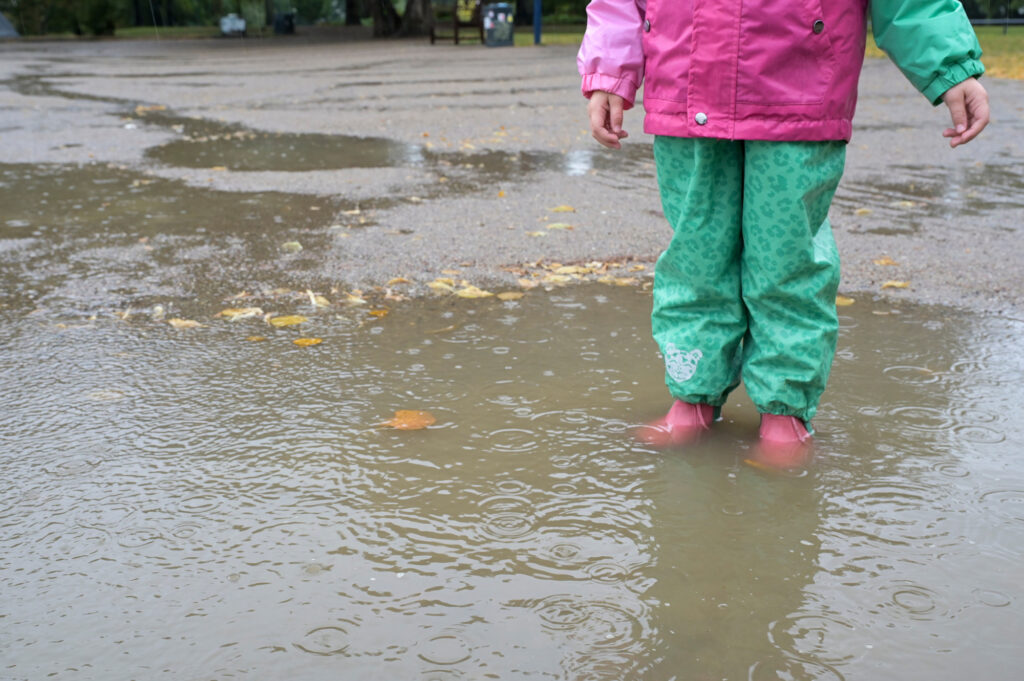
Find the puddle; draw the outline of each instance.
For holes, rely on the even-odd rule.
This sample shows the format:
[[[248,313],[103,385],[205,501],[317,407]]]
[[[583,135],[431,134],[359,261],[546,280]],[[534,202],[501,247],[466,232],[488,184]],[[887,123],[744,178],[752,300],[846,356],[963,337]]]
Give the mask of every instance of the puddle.
[[[539,172],[550,171],[572,176],[586,175],[592,171],[606,171],[630,167],[641,177],[654,177],[653,150],[650,144],[633,144],[616,153],[595,149],[578,149],[565,152],[479,150],[440,152],[423,145],[408,144],[384,138],[300,133],[267,133],[201,119],[193,119],[151,112],[140,119],[145,122],[171,128],[182,134],[183,138],[147,150],[146,158],[175,167],[205,168],[218,167],[238,171],[279,171],[292,172],[356,168],[416,167],[452,174],[474,186],[502,180],[517,179]]]
[[[5,212],[0,222],[1,304],[23,310],[39,306],[80,313],[115,307],[144,306],[169,300],[187,301],[201,295],[215,300],[247,287],[252,290],[309,284],[310,270],[320,263],[314,254],[328,247],[337,236],[326,228],[339,216],[354,224],[373,224],[377,210],[389,205],[384,201],[361,202],[358,215],[344,215],[358,208],[350,204],[322,198],[270,192],[240,193],[195,189],[180,183],[100,165],[77,167],[25,165],[0,165],[0,202]],[[298,241],[304,250],[291,254],[282,251],[282,243]]]
[[[597,284],[509,301],[445,299],[398,305],[385,317],[321,314],[300,326],[275,330],[255,319],[231,323],[203,314],[204,328],[180,330],[142,319],[123,322],[109,316],[77,327],[55,328],[52,317],[0,311],[1,444],[8,453],[0,494],[0,578],[4,595],[4,665],[10,677],[130,678],[161,670],[180,678],[236,676],[327,678],[778,679],[903,678],[1015,678],[1024,596],[1018,577],[1024,543],[1024,470],[1021,465],[1021,322],[911,306],[895,312],[862,299],[844,311],[834,378],[820,412],[818,462],[801,477],[770,476],[744,465],[757,419],[745,395],[735,395],[709,441],[687,452],[657,454],[630,440],[630,429],[667,407],[659,363],[648,330],[649,293]],[[427,409],[438,419],[428,430],[400,432],[374,427],[398,409]],[[324,339],[304,349],[290,342],[300,334]]]
[[[865,224],[885,223],[886,227],[869,226],[855,231],[884,234],[917,234],[924,219],[947,219],[953,216],[987,216],[1010,209],[1024,208],[1024,174],[1017,163],[1001,164],[991,163],[956,167],[891,166],[886,178],[874,178],[869,181],[845,179],[835,201],[836,207],[845,213],[865,216]],[[1001,223],[990,228],[1011,232],[1020,229],[1015,223]],[[900,224],[903,228],[893,228],[891,224]]]

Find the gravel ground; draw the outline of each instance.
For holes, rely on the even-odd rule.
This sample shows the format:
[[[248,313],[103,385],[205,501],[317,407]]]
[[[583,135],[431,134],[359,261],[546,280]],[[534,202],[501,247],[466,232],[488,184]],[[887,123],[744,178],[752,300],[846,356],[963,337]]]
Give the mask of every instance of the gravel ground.
[[[325,41],[299,38],[292,40],[17,42],[0,43],[0,164],[111,164],[137,173],[225,191],[273,191],[330,197],[349,210],[367,202],[376,205],[375,223],[352,231],[319,254],[320,275],[347,285],[374,284],[399,275],[423,285],[453,266],[474,283],[487,285],[515,279],[504,267],[542,259],[566,263],[614,260],[652,261],[670,236],[657,200],[649,137],[642,134],[640,109],[627,114],[628,148],[619,154],[601,149],[589,138],[572,47],[487,49],[476,46],[430,46],[422,41]],[[980,139],[951,151],[940,134],[947,122],[946,111],[929,106],[887,61],[867,61],[846,172],[831,213],[844,262],[842,289],[845,294],[944,304],[1020,315],[1024,285],[1020,233],[1024,208],[1024,178],[1018,134],[1024,130],[1024,83],[986,78],[993,106],[993,123]],[[261,167],[210,167],[194,155],[207,141],[194,142],[154,155],[154,149],[183,140],[280,133],[306,151],[277,167],[265,158]],[[346,143],[344,136],[373,138],[392,155],[350,167],[329,145]],[[882,288],[890,280],[909,282],[908,289]],[[189,125],[212,127],[213,133],[190,132]],[[576,213],[551,213],[559,205],[573,206]],[[571,224],[573,229],[549,229],[551,223]],[[341,210],[324,228],[345,219]]]

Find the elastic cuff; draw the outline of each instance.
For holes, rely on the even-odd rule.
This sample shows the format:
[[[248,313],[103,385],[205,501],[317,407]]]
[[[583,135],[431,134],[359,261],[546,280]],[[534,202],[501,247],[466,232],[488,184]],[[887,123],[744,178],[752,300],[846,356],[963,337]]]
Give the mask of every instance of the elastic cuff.
[[[981,76],[985,70],[983,64],[977,59],[969,58],[948,66],[935,77],[922,91],[925,97],[934,105],[942,104],[942,95],[951,88],[969,78]]]
[[[638,85],[627,76],[615,76],[599,73],[583,75],[581,90],[584,96],[589,99],[594,91],[603,91],[618,95],[624,99],[624,111],[633,108]]]
[[[788,416],[794,417],[802,421],[809,433],[813,435],[814,431],[811,422],[816,412],[816,408],[799,409],[795,409],[773,403],[770,407],[765,408],[757,407],[760,414],[770,414]]]

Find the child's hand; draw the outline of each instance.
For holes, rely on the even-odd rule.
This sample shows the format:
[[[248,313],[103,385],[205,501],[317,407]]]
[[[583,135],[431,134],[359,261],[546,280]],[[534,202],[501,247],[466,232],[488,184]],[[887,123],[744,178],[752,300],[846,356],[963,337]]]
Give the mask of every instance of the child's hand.
[[[594,91],[589,99],[588,110],[592,134],[599,143],[608,148],[617,149],[622,148],[619,140],[628,137],[628,133],[622,129],[623,113],[624,109],[623,105],[624,99],[620,96],[602,91]]]
[[[944,137],[950,138],[950,146],[955,147],[968,142],[978,135],[989,122],[989,109],[987,92],[977,79],[972,77],[947,90],[941,97],[949,109],[954,127],[946,129],[943,133]]]

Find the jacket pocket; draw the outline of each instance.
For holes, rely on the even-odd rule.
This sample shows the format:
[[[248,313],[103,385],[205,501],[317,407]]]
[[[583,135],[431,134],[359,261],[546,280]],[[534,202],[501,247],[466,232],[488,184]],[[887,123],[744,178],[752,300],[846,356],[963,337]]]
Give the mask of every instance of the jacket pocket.
[[[689,76],[692,33],[693,0],[647,0],[642,39],[647,68],[644,93],[644,99],[669,101],[681,103],[686,101],[687,80]]]
[[[737,102],[765,106],[808,105],[822,103],[831,84],[836,66],[836,58],[830,36],[830,23],[823,10],[821,0],[757,0],[744,3],[740,20],[738,55]]]

